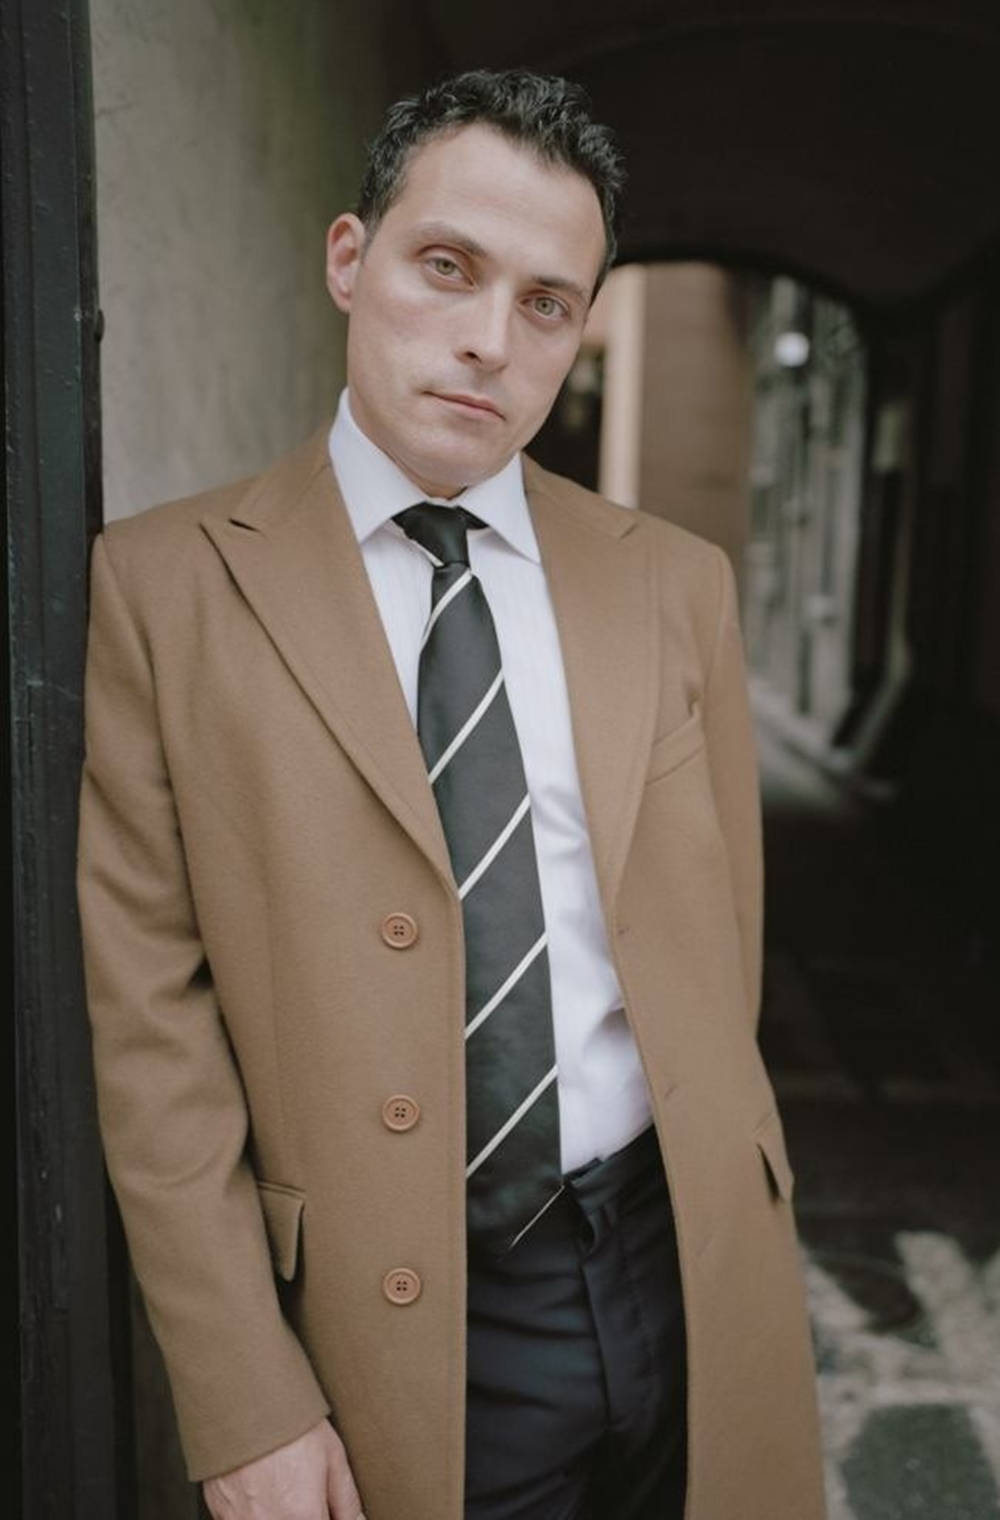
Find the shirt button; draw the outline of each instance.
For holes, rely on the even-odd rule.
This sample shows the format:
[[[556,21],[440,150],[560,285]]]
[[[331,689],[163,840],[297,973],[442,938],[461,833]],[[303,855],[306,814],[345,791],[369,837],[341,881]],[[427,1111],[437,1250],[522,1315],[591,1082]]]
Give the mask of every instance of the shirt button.
[[[413,1302],[420,1296],[422,1285],[419,1275],[414,1271],[406,1267],[398,1267],[385,1274],[382,1284],[383,1295],[392,1304],[407,1305]]]
[[[387,1099],[382,1106],[382,1119],[388,1129],[398,1132],[404,1132],[414,1127],[420,1118],[420,1105],[406,1094],[396,1094]]]
[[[393,948],[402,949],[410,947],[418,938],[418,928],[415,920],[408,914],[401,912],[388,914],[381,924],[381,935],[385,943]]]

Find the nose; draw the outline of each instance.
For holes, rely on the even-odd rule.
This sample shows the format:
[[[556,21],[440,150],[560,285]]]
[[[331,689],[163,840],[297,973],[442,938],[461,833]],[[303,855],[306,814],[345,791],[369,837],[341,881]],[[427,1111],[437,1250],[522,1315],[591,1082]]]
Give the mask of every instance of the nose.
[[[481,291],[465,310],[466,322],[463,326],[459,344],[459,355],[465,362],[473,364],[485,372],[496,372],[504,368],[509,358],[513,303],[507,293],[495,287]]]

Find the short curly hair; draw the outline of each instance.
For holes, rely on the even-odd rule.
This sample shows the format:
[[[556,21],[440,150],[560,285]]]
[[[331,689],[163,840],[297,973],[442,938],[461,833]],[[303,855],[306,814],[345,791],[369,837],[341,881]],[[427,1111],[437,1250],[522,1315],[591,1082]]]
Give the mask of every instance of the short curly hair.
[[[617,254],[621,194],[625,183],[624,157],[610,128],[591,120],[588,97],[581,86],[558,76],[541,75],[525,69],[497,71],[478,69],[450,76],[392,105],[370,147],[356,210],[370,237],[403,189],[407,160],[415,148],[440,133],[466,125],[487,124],[515,142],[533,150],[544,162],[569,167],[588,179],[598,196],[605,228],[605,256],[595,288],[600,287]]]

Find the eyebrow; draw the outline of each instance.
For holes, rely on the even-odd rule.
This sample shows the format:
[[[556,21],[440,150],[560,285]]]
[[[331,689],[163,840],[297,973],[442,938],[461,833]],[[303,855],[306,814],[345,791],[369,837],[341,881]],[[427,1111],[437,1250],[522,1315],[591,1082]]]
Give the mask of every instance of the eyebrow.
[[[456,227],[442,222],[427,222],[419,225],[415,230],[416,240],[446,243],[458,248],[473,258],[490,258],[487,249]],[[559,275],[534,274],[531,278],[533,283],[576,297],[584,307],[589,306],[592,295],[576,282]]]

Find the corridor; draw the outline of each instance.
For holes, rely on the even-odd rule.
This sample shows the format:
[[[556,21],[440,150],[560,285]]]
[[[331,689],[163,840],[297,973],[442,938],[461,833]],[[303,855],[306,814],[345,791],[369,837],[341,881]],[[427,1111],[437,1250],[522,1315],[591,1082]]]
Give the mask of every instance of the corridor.
[[[1000,1043],[995,938],[976,928],[961,886],[971,873],[930,843],[936,832],[854,802],[762,727],[760,735],[768,867],[768,923],[762,1046],[779,1095],[796,1182],[796,1205],[808,1276],[828,1465],[830,1520],[996,1520],[1000,1511]]]

